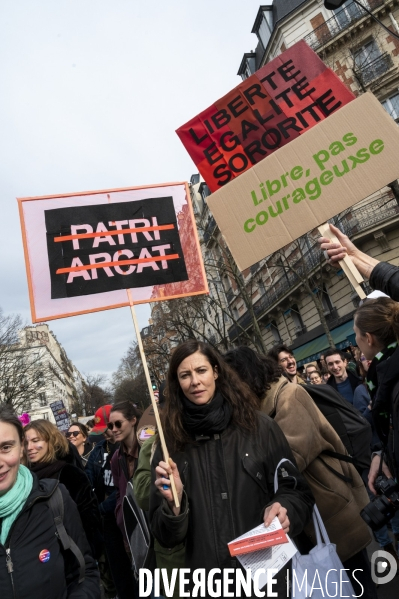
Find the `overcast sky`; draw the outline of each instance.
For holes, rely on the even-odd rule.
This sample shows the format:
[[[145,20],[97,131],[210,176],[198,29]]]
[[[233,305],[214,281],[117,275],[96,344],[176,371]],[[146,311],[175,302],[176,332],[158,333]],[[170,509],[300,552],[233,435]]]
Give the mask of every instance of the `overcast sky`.
[[[27,323],[31,322],[28,293],[16,197],[36,196],[187,180],[197,170],[174,131],[240,82],[236,74],[244,53],[256,48],[256,37],[251,31],[260,4],[259,0],[238,1],[204,0],[200,3],[180,0],[143,2],[125,0],[2,0],[0,7],[1,34],[0,39],[1,66],[0,89],[0,198],[3,216],[0,237],[0,305],[6,314],[20,312]],[[50,326],[74,363],[82,373],[113,373],[134,336],[130,310],[124,308],[51,321]],[[139,306],[138,311],[141,328],[148,323],[149,306]]]

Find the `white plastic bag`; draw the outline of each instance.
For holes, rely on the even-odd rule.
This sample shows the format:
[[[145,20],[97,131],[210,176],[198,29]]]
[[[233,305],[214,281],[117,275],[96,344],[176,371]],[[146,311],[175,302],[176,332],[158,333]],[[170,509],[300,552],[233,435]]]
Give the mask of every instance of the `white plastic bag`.
[[[317,544],[307,555],[302,555],[298,552],[292,557],[291,597],[297,599],[324,599],[328,597],[349,597],[356,596],[346,571],[336,552],[336,545],[330,542],[327,532],[316,504],[313,511],[313,520]],[[284,461],[292,462],[286,459],[282,459],[275,470],[274,487],[276,493],[278,484],[278,469]]]

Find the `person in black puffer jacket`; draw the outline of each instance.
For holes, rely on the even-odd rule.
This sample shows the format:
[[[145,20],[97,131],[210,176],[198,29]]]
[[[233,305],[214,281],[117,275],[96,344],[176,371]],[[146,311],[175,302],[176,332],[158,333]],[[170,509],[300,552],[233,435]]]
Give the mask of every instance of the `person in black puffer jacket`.
[[[32,422],[24,428],[25,438],[25,448],[27,455],[29,469],[36,474],[39,479],[50,478],[56,479],[65,486],[77,506],[93,556],[98,559],[103,551],[103,545],[101,520],[97,500],[93,492],[89,481],[81,465],[76,464],[81,460],[76,454],[76,448],[71,445],[57,427],[48,421],[39,419]]]
[[[113,480],[110,463],[113,455],[118,447],[118,444],[113,443],[113,434],[105,428],[102,434],[107,437],[96,444],[89,457],[85,471],[90,481],[99,503],[99,507],[102,521],[105,552],[99,561],[100,574],[104,589],[106,598],[110,598],[116,595],[121,599],[129,595],[132,583],[130,564],[125,551],[122,534],[116,523],[115,514],[117,492]],[[108,414],[113,406],[109,405],[109,409]],[[104,422],[106,428],[107,422]]]
[[[1,407],[0,412],[0,565],[0,579],[1,599],[36,599],[40,598],[75,599],[100,599],[100,583],[94,560],[91,555],[80,517],[75,504],[64,487],[54,480],[40,480],[20,463],[23,450],[23,428],[16,415],[8,408]],[[85,565],[84,580],[79,583],[79,569],[77,560],[71,551],[64,551],[56,534],[53,511],[49,507],[49,499],[59,486],[64,504],[63,522],[67,533],[73,540],[83,555]]]
[[[271,418],[257,411],[257,399],[212,346],[192,339],[173,349],[167,380],[167,400],[161,415],[167,446],[173,459],[170,463],[164,462],[159,442],[152,461],[152,486],[150,500],[150,517],[152,532],[162,547],[173,547],[185,541],[185,567],[193,570],[203,567],[207,572],[214,568],[240,569],[238,561],[230,556],[227,543],[264,522],[267,527],[276,515],[284,530],[294,536],[299,535],[311,516],[314,500],[306,482],[295,466],[293,454],[280,428]],[[286,597],[287,589],[285,567],[276,575],[276,590],[279,597]],[[175,508],[169,480],[173,476],[181,507]],[[274,475],[277,470],[278,490],[274,492]],[[284,457],[291,461],[277,467]]]

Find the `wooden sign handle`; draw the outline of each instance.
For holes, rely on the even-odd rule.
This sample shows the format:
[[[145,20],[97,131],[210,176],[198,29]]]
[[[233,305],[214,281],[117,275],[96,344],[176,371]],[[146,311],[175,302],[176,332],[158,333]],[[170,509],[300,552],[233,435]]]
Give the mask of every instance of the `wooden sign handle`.
[[[164,461],[169,464],[170,462],[170,457],[168,452],[160,419],[157,402],[154,395],[149,371],[143,346],[139,328],[133,300],[130,289],[128,289],[127,292],[134,326],[138,345],[146,379],[148,387],[156,421],[157,429],[159,436],[164,457]],[[180,503],[178,497],[174,479],[172,475],[170,478],[172,494],[176,508],[180,507]]]
[[[339,260],[339,264],[355,290],[358,295],[361,299],[365,299],[366,295],[360,284],[365,281],[364,280],[361,274],[355,266],[349,256],[346,255],[343,260]],[[331,231],[328,222],[318,226],[318,229],[321,235],[322,236],[327,238],[333,243],[341,244],[337,238]]]

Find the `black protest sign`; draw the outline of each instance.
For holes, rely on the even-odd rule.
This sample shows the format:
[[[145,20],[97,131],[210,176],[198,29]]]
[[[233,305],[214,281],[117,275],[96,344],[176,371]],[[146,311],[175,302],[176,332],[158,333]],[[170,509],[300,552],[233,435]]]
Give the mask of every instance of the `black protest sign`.
[[[137,201],[79,206],[45,210],[48,258],[51,283],[51,298],[54,299],[101,293],[123,289],[161,285],[187,280],[188,276],[181,246],[176,215],[172,197],[160,197]]]
[[[57,428],[61,431],[67,431],[70,426],[70,420],[66,409],[62,400],[60,400],[50,404],[50,407],[53,413]]]

